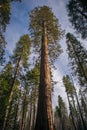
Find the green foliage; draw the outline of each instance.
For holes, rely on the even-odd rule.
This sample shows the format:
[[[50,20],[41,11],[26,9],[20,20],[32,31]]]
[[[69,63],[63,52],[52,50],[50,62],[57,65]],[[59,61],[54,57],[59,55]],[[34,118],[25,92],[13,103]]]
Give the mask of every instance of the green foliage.
[[[69,2],[67,6],[69,18],[70,18],[70,21],[74,27],[77,31],[77,32],[81,34],[82,38],[87,38],[87,1],[85,0],[69,0]]]
[[[20,1],[21,3],[21,0],[0,0],[0,32],[6,31],[6,27],[9,23],[10,19],[11,12],[10,14],[11,7],[10,6],[10,2],[15,1],[15,2]]]
[[[64,115],[67,115],[67,109],[65,104],[61,96],[58,96],[58,100],[59,110],[59,115],[61,119]]]
[[[30,46],[31,42],[29,37],[27,33],[26,35],[21,36],[19,40],[16,45],[16,47],[14,51],[13,60],[15,64],[16,62],[17,64],[19,57],[21,61],[21,65],[22,63],[23,67],[27,67],[28,65],[28,60],[30,52]]]
[[[31,32],[33,42],[35,47],[39,50],[40,50],[41,44],[43,33],[43,23],[45,23],[46,28],[46,32],[48,40],[48,44],[50,57],[56,59],[61,52],[61,47],[58,43],[58,41],[61,37],[63,34],[63,32],[60,27],[58,19],[57,19],[50,8],[46,6],[41,6],[43,7],[37,7],[33,9],[30,13],[30,19],[29,28]],[[56,50],[56,54],[55,52]]]
[[[10,17],[10,5],[9,1],[5,0],[1,0],[0,5],[1,5],[0,8],[0,32],[3,31],[7,30],[6,29],[7,24],[9,23]]]
[[[12,64],[9,62],[0,73],[0,128],[2,125],[5,114],[5,111],[8,100],[8,99],[10,92],[11,87],[13,79],[12,76]]]
[[[39,36],[40,38],[43,32],[43,21],[47,22],[46,23],[48,37],[49,41],[50,39],[52,43],[53,39],[54,41],[58,41],[57,40],[60,36],[61,33],[59,29],[58,31],[58,20],[54,15],[49,7],[45,6],[41,7],[37,7],[33,10],[31,11],[30,16],[30,22],[31,20],[30,25],[31,31],[32,31],[36,39],[37,35],[39,39]]]
[[[69,57],[72,68],[74,71],[75,75],[77,75],[80,83],[82,86],[86,84],[87,84],[87,70],[86,72],[87,68],[87,52],[80,42],[77,40],[75,36],[73,36],[73,34],[68,33],[66,36],[67,41],[66,39],[67,47],[68,57]]]
[[[4,36],[3,37],[3,32],[7,31],[6,30],[6,26],[9,24],[10,18],[11,12],[10,14],[11,7],[10,6],[10,2],[15,1],[22,1],[20,0],[0,0],[0,65],[2,65],[5,60],[4,56],[6,43]]]
[[[9,84],[10,89],[9,94],[7,100],[7,105],[5,109],[4,121],[4,125],[2,125],[6,127],[7,122],[8,120],[9,114],[11,107],[14,103],[13,101],[15,94],[18,89],[18,87],[20,84],[19,73],[20,75],[19,71],[21,67],[22,70],[24,66],[25,68],[28,64],[28,59],[30,52],[30,39],[28,35],[27,34],[22,36],[21,36],[16,46],[16,50],[15,48],[13,56],[14,71],[12,71],[12,75],[11,84]],[[6,83],[5,86],[6,88]]]
[[[73,95],[75,92],[75,90],[74,90],[72,82],[70,80],[69,76],[67,75],[63,77],[63,82],[67,93],[71,95]]]
[[[39,67],[40,67],[39,64],[34,67],[33,69],[27,72],[27,74],[26,73],[27,85],[30,87],[31,91],[30,94],[31,95],[30,98],[32,98],[32,103],[35,104],[38,97],[38,91],[39,91],[39,79],[40,79],[40,71],[39,71]],[[30,100],[31,100],[31,99]],[[31,101],[30,101],[31,102]]]
[[[12,80],[12,64],[9,62],[4,68],[1,72],[0,75],[1,79],[0,77],[0,92],[2,95],[3,91],[10,91],[9,90],[9,88],[11,84]],[[8,92],[4,93],[6,94]]]
[[[36,65],[32,70],[28,71],[26,77],[27,75],[27,79],[28,79],[31,86],[34,85],[35,86],[39,86],[39,80],[40,74],[39,67],[40,69],[39,65]]]
[[[55,115],[56,120],[58,117],[59,122],[58,120],[58,128],[55,128],[58,129],[59,128],[61,130],[70,130],[71,128],[69,127],[71,127],[69,118],[67,110],[66,105],[61,96],[58,96],[58,106],[56,106]]]
[[[5,52],[6,42],[4,37],[0,32],[0,65],[2,65],[5,60],[4,56]]]
[[[20,91],[17,85],[17,88],[14,90],[14,92],[15,90],[14,95],[12,99],[12,103],[10,105],[9,113],[6,127],[6,130],[14,130],[12,129],[17,130],[19,129],[18,113],[19,109],[18,111],[19,103],[19,99],[21,98]]]
[[[71,117],[74,128],[77,128],[78,130],[81,129],[82,130],[83,128],[83,130],[87,129],[86,127],[87,127],[86,125],[85,114],[83,114],[82,109],[82,107],[80,107],[79,99],[76,91],[74,85],[70,80],[69,76],[64,76],[63,78],[63,82],[66,89],[68,101],[69,102],[70,116]],[[70,85],[70,87],[68,83],[72,84]],[[67,89],[68,87],[68,91]],[[80,126],[79,124],[80,122]]]

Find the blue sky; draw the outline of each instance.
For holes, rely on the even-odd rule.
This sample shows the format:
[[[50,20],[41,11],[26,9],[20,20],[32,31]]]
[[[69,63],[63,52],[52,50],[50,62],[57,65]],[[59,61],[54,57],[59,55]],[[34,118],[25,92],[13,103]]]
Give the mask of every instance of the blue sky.
[[[9,53],[13,53],[12,52],[15,47],[16,42],[19,40],[20,36],[24,34],[29,33],[28,26],[29,20],[29,16],[28,12],[32,10],[33,8],[37,6],[41,6],[46,5],[51,7],[54,13],[59,20],[59,22],[61,25],[62,29],[65,29],[67,33],[68,32],[74,32],[70,23],[68,19],[66,8],[66,4],[68,0],[22,0],[24,1],[20,3],[18,2],[12,2],[11,7],[11,16],[10,23],[7,27],[7,29],[5,35],[7,43],[7,51],[8,49]],[[63,74],[70,74],[70,67],[68,65],[68,58],[66,53],[66,49],[65,38],[63,38],[60,42],[60,43],[62,47],[64,52],[63,52],[55,63],[57,70],[53,70],[54,80],[56,80],[58,81],[58,85],[55,87],[55,91],[53,95],[53,106],[54,104],[54,107],[57,102],[57,98],[58,94],[60,94],[66,102],[66,95],[64,91],[65,91],[63,87],[60,86],[62,86],[62,82],[61,82]]]
[[[7,49],[11,51],[12,53],[12,50],[15,46],[15,42],[17,42],[19,38],[22,34],[29,33],[28,28],[29,17],[28,16],[28,12],[34,8],[36,6],[38,6],[47,5],[51,7],[56,16],[57,17],[59,18],[59,22],[61,23],[63,29],[69,30],[71,29],[67,16],[66,7],[65,9],[66,0],[22,0],[24,1],[20,3],[18,2],[12,2],[11,7],[11,18],[10,23],[7,28],[6,35],[6,39],[8,42]]]

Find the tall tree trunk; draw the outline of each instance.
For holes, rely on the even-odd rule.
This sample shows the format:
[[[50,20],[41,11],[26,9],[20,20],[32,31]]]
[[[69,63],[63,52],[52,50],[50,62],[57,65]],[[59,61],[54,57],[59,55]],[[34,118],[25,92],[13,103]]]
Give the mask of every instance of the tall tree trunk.
[[[83,117],[83,114],[81,109],[80,106],[77,94],[76,89],[75,90],[73,79],[72,80],[73,87],[75,91],[75,95],[78,107],[80,116],[82,127],[83,130],[87,129],[87,127]],[[77,116],[78,116],[78,115],[77,114]]]
[[[84,109],[84,111],[86,115],[87,118],[87,103],[86,105],[87,101],[87,100],[84,93],[81,91],[81,88],[80,90],[81,100],[82,105]]]
[[[71,95],[72,101],[74,109],[74,110],[76,117],[77,121],[76,121],[78,129],[80,130],[79,125],[79,116],[76,109],[74,97],[71,93]]]
[[[31,91],[31,96],[30,101],[31,99],[30,103],[30,107],[29,116],[29,124],[28,122],[29,126],[29,130],[31,130],[32,124],[32,111],[33,107],[32,100],[33,96],[32,98],[33,94],[32,96],[33,93]]]
[[[30,130],[31,128],[30,129],[31,122],[32,110],[32,92],[31,90],[31,94],[29,98],[30,98],[29,104],[27,105],[29,105],[28,108],[28,113],[26,117],[26,120],[24,130]],[[28,93],[29,93],[29,92],[28,91]]]
[[[36,100],[37,96],[37,92],[36,89],[37,89],[35,85],[33,96],[34,96],[33,99],[34,97],[33,101],[34,99],[33,106],[33,111],[32,124],[32,130],[34,130],[35,125],[36,113],[36,108],[37,98]]]
[[[21,55],[18,61],[16,70],[13,81],[11,88],[11,92],[10,93],[8,102],[5,115],[3,126],[2,130],[5,130],[8,116],[9,112],[10,105],[12,101],[12,98],[14,94],[14,88],[15,84],[19,71],[21,60]]]
[[[21,123],[20,130],[24,130],[25,125],[26,113],[28,111],[25,111],[26,103],[26,98],[27,92],[25,92],[23,96],[22,111],[22,116]]]
[[[67,92],[68,104],[69,102],[70,113],[72,121],[72,122],[74,129],[75,130],[77,130],[77,127],[74,121],[73,112],[72,114],[72,109],[69,97],[68,93]]]
[[[32,125],[32,129],[30,130],[34,130],[35,122],[35,102],[33,105],[33,112]]]
[[[15,130],[16,128],[17,123],[18,113],[19,101],[19,97],[16,105],[16,110],[14,120],[14,124],[12,130]]]
[[[69,115],[70,126],[70,130],[74,130],[73,122],[72,121],[72,117]]]
[[[78,108],[79,108],[80,118],[81,118],[82,126],[83,127],[83,130],[86,130],[87,129],[86,122],[84,121],[83,114],[80,107],[80,104],[79,104],[77,93],[76,90],[75,91],[76,100],[77,100]],[[74,88],[75,89],[75,88]]]
[[[85,102],[83,97],[81,97],[81,104],[84,110],[86,119],[87,119],[87,106]]]
[[[77,53],[74,45],[73,44],[72,42],[72,46],[75,54],[75,60],[77,65],[79,65],[80,69],[79,70],[81,74],[85,79],[87,82],[87,76],[83,66],[82,60],[81,62],[78,54],[79,53]]]
[[[51,92],[50,76],[50,70],[48,58],[48,41],[46,31],[46,26],[44,21],[43,23],[43,33],[42,40],[41,55],[41,59],[40,74],[40,79],[39,94],[38,107],[36,121],[35,130],[53,130],[53,123],[52,108]]]
[[[29,122],[30,120],[30,111],[28,111],[28,114],[25,126],[24,130],[30,130]]]

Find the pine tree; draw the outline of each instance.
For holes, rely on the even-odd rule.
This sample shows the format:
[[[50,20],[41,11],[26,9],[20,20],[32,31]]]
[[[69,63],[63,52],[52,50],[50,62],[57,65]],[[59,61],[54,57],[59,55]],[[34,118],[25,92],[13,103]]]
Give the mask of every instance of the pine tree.
[[[14,77],[12,81],[10,93],[7,105],[5,116],[3,125],[3,129],[1,130],[5,130],[7,120],[10,107],[10,103],[11,104],[14,93],[14,88],[17,81],[17,79],[21,65],[23,67],[27,67],[28,63],[28,60],[30,52],[30,39],[28,35],[27,34],[22,36],[21,36],[16,46],[16,49],[14,51],[13,59],[15,66],[15,68]]]
[[[6,124],[6,128],[4,129],[9,130],[14,130],[12,129],[17,130],[19,129],[18,117],[18,113],[19,109],[18,110],[19,105],[20,93],[20,91],[18,87],[19,86],[19,82],[18,85],[16,82],[14,93],[11,104],[10,105],[8,116],[7,123]]]
[[[77,32],[81,34],[82,38],[87,38],[87,1],[85,0],[69,0],[69,3],[67,5],[68,13],[70,20],[70,21],[74,27],[77,31]]]
[[[29,85],[30,86],[32,90],[31,89],[30,100],[30,115],[31,113],[30,117],[29,122],[26,123],[29,123],[29,128],[30,130],[34,130],[35,123],[36,119],[36,113],[37,109],[38,95],[39,83],[40,73],[39,68],[39,64],[36,64],[34,68],[30,71],[28,71],[26,75]]]
[[[82,93],[81,89],[79,90],[79,95],[81,100],[81,108],[82,108],[82,110],[84,111],[85,114],[85,118],[87,118],[87,100],[83,92]],[[87,119],[86,119],[87,120]]]
[[[66,130],[70,129],[69,122],[68,114],[66,106],[61,96],[58,96],[58,102],[59,110],[58,108],[59,113],[60,121],[61,119],[62,130]]]
[[[41,49],[38,50],[41,50],[41,54],[40,71],[40,78],[39,95],[38,107],[37,114],[35,128],[35,130],[53,130],[53,125],[52,108],[51,92],[50,75],[49,57],[49,53],[50,52],[51,54],[59,54],[60,51],[57,51],[58,50],[60,50],[59,44],[57,44],[57,40],[60,38],[61,34],[61,30],[59,25],[58,20],[54,15],[49,7],[45,6],[41,7],[37,7],[33,10],[31,11],[30,16],[30,25],[31,33],[32,33],[34,38],[33,41],[34,42],[36,47]],[[48,46],[49,48],[49,52],[48,51]],[[56,51],[56,53],[54,52]]]
[[[2,65],[5,60],[4,56],[5,52],[6,43],[5,38],[3,33],[6,31],[6,28],[9,23],[10,19],[11,11],[10,12],[11,8],[10,2],[13,1],[22,1],[20,0],[0,0],[0,65]]]
[[[60,115],[59,110],[57,105],[54,112],[54,125],[55,129],[53,130],[57,130],[57,129],[61,130],[61,124],[60,119]]]
[[[3,37],[2,33],[0,33],[0,66],[3,65],[4,61],[5,63],[5,56],[4,58],[5,52],[6,42],[4,36]]]
[[[55,124],[54,124],[56,129],[57,130],[57,129],[62,130],[71,130],[72,129],[71,126],[69,116],[68,114],[66,105],[61,96],[58,96],[58,106],[56,106],[55,110],[54,119],[54,123],[57,123]]]
[[[12,130],[19,130],[19,123],[18,116],[19,108],[20,104],[19,106],[21,95],[20,90],[17,90],[15,93],[15,97],[16,97],[13,103],[14,105],[14,110],[13,121],[13,125]]]
[[[67,47],[68,57],[69,57],[72,68],[74,71],[75,75],[79,76],[78,77],[79,83],[80,81],[81,86],[87,86],[87,52],[83,46],[81,44],[76,38],[77,37],[73,36],[73,34],[68,33],[66,36],[67,41],[66,39]]]
[[[9,97],[11,87],[12,81],[13,77],[12,79],[12,74],[13,68],[11,63],[9,62],[3,69],[0,73],[0,129],[2,129],[4,119],[5,115],[5,108],[6,110],[7,101]]]
[[[6,2],[2,0],[0,2],[0,32],[2,32],[6,30],[6,27],[8,23],[9,25],[10,15],[10,3],[8,2]],[[2,5],[3,5],[3,6],[2,7]]]
[[[80,106],[78,98],[75,87],[74,88],[74,84],[70,81],[70,79],[68,75],[66,76],[64,76],[63,79],[64,84],[67,94],[67,96],[68,100],[71,113],[72,119],[72,121],[74,125],[75,129],[79,129],[84,130],[87,128],[86,123],[84,119],[84,117],[81,109]],[[73,120],[73,118],[74,120],[73,115],[76,115],[74,116],[76,119],[76,123],[77,121],[76,125],[75,122]],[[76,108],[76,103],[74,102],[77,102],[77,106]],[[80,126],[79,124],[80,122]]]
[[[6,26],[9,24],[11,12],[11,4],[9,4],[13,1],[17,2],[18,1],[22,1],[20,0],[0,0],[0,33],[6,31]]]
[[[22,87],[23,89],[23,93],[22,91],[23,95],[22,98],[21,113],[22,113],[20,123],[20,130],[28,129],[32,130],[35,128],[33,128],[35,124],[36,112],[37,102],[38,94],[39,78],[39,74],[40,76],[38,66],[37,64],[32,70],[27,71],[26,75],[22,75],[21,82]],[[27,113],[28,111],[28,115],[27,117]]]
[[[70,111],[72,118],[72,122],[75,129],[78,129],[79,125],[78,127],[78,122],[79,120],[76,108],[74,95],[75,93],[74,88],[73,90],[72,83],[71,84],[70,79],[68,75],[66,76],[64,76],[63,79],[64,86],[66,90],[68,100],[69,104]]]

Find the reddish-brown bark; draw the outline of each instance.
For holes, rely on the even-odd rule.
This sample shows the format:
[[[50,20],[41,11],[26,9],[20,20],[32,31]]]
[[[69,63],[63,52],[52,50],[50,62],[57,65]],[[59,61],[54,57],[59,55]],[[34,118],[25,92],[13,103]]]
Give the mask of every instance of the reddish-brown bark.
[[[35,130],[53,130],[53,123],[52,108],[51,92],[50,76],[50,70],[48,56],[48,41],[46,31],[45,21],[43,24],[43,33],[42,40],[41,55],[41,59],[40,74],[40,81],[39,92],[39,96],[38,107],[36,121]]]

